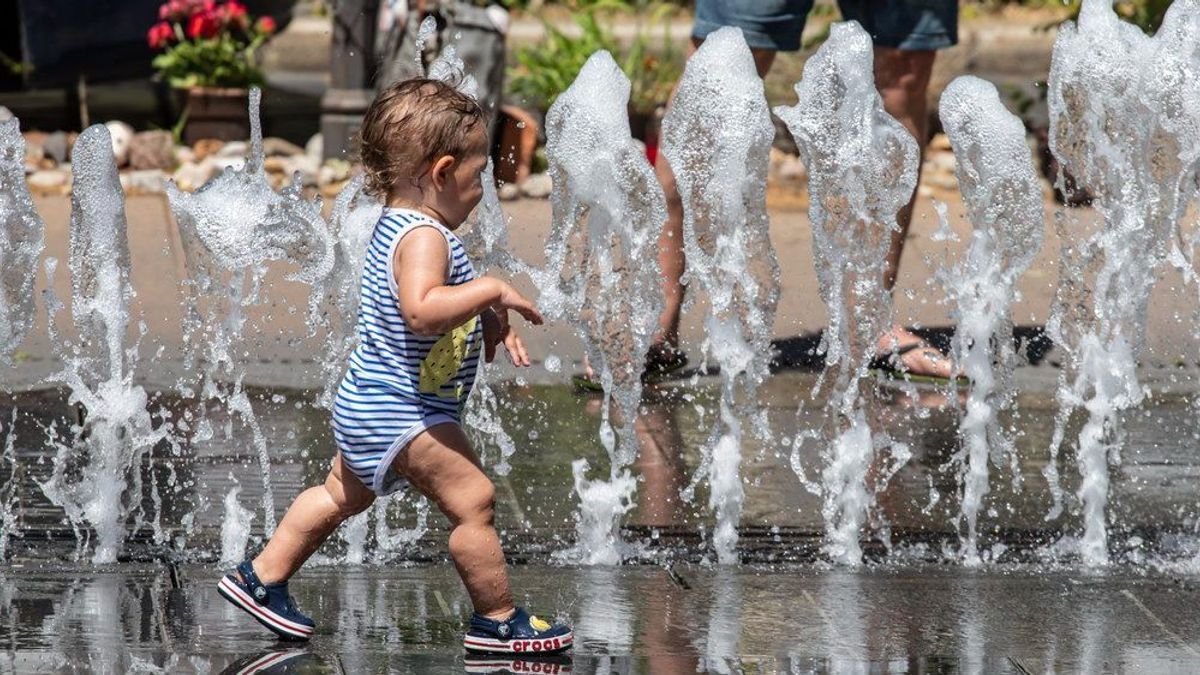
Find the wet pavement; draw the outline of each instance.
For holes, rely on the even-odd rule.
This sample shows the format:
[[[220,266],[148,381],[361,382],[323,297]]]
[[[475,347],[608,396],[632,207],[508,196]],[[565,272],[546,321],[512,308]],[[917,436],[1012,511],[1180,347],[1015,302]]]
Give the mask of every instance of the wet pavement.
[[[450,565],[307,567],[291,585],[294,596],[319,621],[316,637],[304,647],[279,642],[216,593],[214,567],[125,565],[110,569],[15,565],[0,574],[0,672],[242,672],[256,662],[273,664],[271,672],[394,673],[517,672],[606,674],[878,672],[937,673],[1125,672],[1178,673],[1200,670],[1200,584],[1164,576],[991,570],[974,572],[930,566],[863,570],[677,566],[670,571],[654,566],[585,569],[535,565],[515,566],[512,576],[519,601],[545,615],[555,613],[574,622],[578,645],[569,663],[493,659],[495,670],[464,659],[459,640],[470,606]]]
[[[501,458],[493,438],[475,433],[475,443],[498,488],[497,523],[511,556],[538,564],[569,547],[575,535],[572,461],[586,458],[595,473],[606,469],[607,459],[597,433],[600,420],[599,399],[560,384],[498,384],[499,423],[518,448],[507,474],[496,470]],[[902,463],[899,449],[884,449],[868,477],[877,494],[865,535],[868,557],[934,561],[953,559],[958,539],[959,498],[957,448],[958,411],[953,396],[928,388],[907,391],[883,382],[870,406],[874,428],[885,430],[910,454]],[[236,487],[238,502],[252,513],[250,549],[261,543],[263,521],[261,475],[248,429],[218,404],[210,409],[211,438],[181,437],[157,447],[142,467],[142,511],[130,518],[124,560],[216,561],[227,494]],[[1200,462],[1195,453],[1200,424],[1189,396],[1163,394],[1125,419],[1125,445],[1119,467],[1113,471],[1109,516],[1113,559],[1132,568],[1178,568],[1200,553]],[[633,470],[640,478],[632,509],[623,520],[632,558],[646,562],[680,561],[703,562],[712,554],[708,537],[714,523],[703,479],[689,501],[681,496],[701,467],[708,430],[716,407],[714,378],[695,378],[649,387],[636,428],[639,454]],[[807,400],[817,377],[809,372],[784,372],[770,378],[763,389],[772,435],[764,441],[748,435],[742,451],[745,492],[739,552],[745,562],[813,562],[821,559],[822,501],[803,482],[818,481],[824,462],[819,441],[799,439],[826,424],[822,406]],[[992,484],[980,517],[982,548],[995,562],[1072,563],[1070,539],[1082,530],[1075,492],[1079,479],[1069,447],[1059,458],[1067,509],[1048,520],[1052,499],[1043,471],[1047,464],[1055,405],[1049,394],[1021,394],[1016,414],[1004,420],[1015,432],[1017,468],[992,466]],[[0,457],[0,509],[16,514],[9,554],[31,560],[89,555],[58,509],[49,503],[39,486],[53,471],[51,436],[69,437],[70,408],[61,392],[0,395],[0,446],[14,427],[13,462]],[[314,405],[315,392],[298,390],[256,390],[252,398],[269,451],[274,511],[279,517],[297,492],[322,480],[334,453],[327,411]],[[429,561],[444,559],[444,520],[416,495],[381,500],[363,526],[364,552],[348,554],[350,542],[337,537],[322,553],[334,561],[349,555],[388,560]],[[150,405],[156,416],[186,413],[187,402],[163,392]]]

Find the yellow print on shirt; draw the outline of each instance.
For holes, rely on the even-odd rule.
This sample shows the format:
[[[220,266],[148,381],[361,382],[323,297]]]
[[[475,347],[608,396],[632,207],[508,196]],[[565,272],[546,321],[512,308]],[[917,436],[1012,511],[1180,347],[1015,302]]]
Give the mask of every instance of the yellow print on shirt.
[[[423,394],[432,394],[442,398],[461,398],[463,386],[459,383],[452,387],[447,386],[456,376],[468,354],[469,342],[476,325],[477,317],[473,317],[466,322],[442,336],[432,347],[420,366],[419,392]]]

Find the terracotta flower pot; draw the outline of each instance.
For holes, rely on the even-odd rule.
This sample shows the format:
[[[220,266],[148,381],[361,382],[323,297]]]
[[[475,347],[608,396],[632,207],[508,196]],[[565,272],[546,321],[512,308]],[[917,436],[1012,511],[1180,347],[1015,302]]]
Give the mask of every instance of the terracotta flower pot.
[[[248,112],[248,90],[243,88],[227,88],[193,87],[180,92],[184,98],[184,114],[187,115],[182,135],[184,142],[190,145],[201,139],[213,138],[225,141],[245,140],[249,137],[250,127]]]

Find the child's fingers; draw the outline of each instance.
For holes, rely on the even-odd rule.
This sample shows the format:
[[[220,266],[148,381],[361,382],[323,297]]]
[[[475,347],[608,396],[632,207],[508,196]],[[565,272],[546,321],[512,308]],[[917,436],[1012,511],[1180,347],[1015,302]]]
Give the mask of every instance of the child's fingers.
[[[525,320],[534,325],[542,325],[544,321],[543,317],[537,309],[531,305],[519,307],[514,308]]]
[[[528,354],[522,340],[515,334],[510,334],[506,339],[506,348],[514,365],[520,367],[525,367],[530,365]]]

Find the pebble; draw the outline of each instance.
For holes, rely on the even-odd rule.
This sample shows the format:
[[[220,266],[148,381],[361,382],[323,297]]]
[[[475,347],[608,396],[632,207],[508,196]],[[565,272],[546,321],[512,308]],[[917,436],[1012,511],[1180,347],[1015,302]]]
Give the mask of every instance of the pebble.
[[[217,154],[225,144],[224,141],[216,139],[201,139],[193,144],[192,149],[194,153],[194,160],[201,161],[209,157]]]
[[[548,174],[544,173],[537,173],[529,176],[520,186],[520,193],[525,196],[530,198],[541,199],[548,197],[552,189],[552,181]]]
[[[519,187],[512,183],[505,183],[500,185],[497,190],[499,199],[503,201],[512,201],[517,199],[522,195]]]
[[[324,146],[322,134],[318,132],[308,139],[305,145],[304,151],[307,156],[319,162],[323,161],[323,150]]]
[[[243,159],[249,154],[249,144],[245,141],[233,141],[224,144],[216,151],[215,155],[220,158],[232,158]]]
[[[170,131],[160,130],[153,130],[136,133],[131,140],[129,151],[129,165],[136,170],[163,170],[170,169],[175,161],[174,152],[174,139]]]
[[[52,170],[39,170],[30,175],[27,179],[28,186],[34,190],[46,192],[56,191],[68,184],[69,180],[69,176],[67,172],[60,169]]]
[[[238,157],[216,156],[218,157],[209,158],[217,168],[222,170],[229,169],[241,169],[245,163],[245,158],[240,156]]]
[[[111,136],[113,153],[118,167],[124,166],[128,163],[130,147],[134,134],[134,129],[127,123],[118,120],[105,123]]]
[[[173,174],[173,178],[180,190],[191,191],[199,187],[209,180],[216,171],[215,160],[211,158],[207,158],[199,162],[188,162],[181,165]]]
[[[301,155],[305,153],[305,149],[284,139],[276,137],[268,137],[263,139],[263,146],[264,156],[269,157],[279,156],[290,157]]]
[[[352,167],[350,163],[344,160],[338,159],[331,159],[320,166],[317,172],[317,184],[323,186],[347,180],[351,174]]]
[[[44,156],[51,159],[57,164],[68,162],[70,146],[68,135],[62,131],[58,131],[48,134],[42,142],[42,149]]]
[[[122,186],[125,191],[140,194],[158,194],[163,192],[168,175],[162,169],[149,169],[125,172],[120,175]]]

